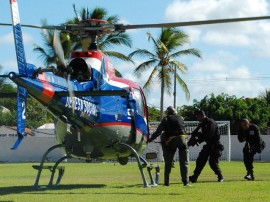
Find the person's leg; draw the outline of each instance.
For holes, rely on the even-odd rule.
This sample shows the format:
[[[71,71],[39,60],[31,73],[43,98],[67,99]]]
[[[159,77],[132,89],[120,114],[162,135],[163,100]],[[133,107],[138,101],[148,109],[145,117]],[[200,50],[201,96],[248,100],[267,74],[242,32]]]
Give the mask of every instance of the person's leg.
[[[221,182],[225,181],[224,180],[221,169],[220,170],[219,163],[219,158],[220,156],[215,152],[211,153],[210,152],[209,164],[211,168],[215,173],[218,177],[218,181]]]
[[[244,149],[243,147],[244,163],[244,164],[246,168],[247,172],[247,174],[244,178],[248,180],[252,180],[256,179],[254,178],[253,167],[254,169],[253,165],[254,157],[255,153],[252,151],[250,149],[248,145],[245,145]]]
[[[197,181],[197,177],[198,178],[206,163],[208,159],[209,155],[209,150],[206,145],[205,145],[201,151],[200,152],[198,157],[196,161],[196,166],[194,172],[194,174],[193,175],[189,177],[189,180],[194,183],[195,182]]]
[[[163,155],[165,164],[164,175],[164,184],[165,186],[169,186],[170,184],[170,175],[172,167],[173,158],[175,153],[175,150],[172,150],[166,146],[162,146],[163,150]]]
[[[180,173],[182,181],[185,187],[186,186],[187,186],[189,182],[189,152],[187,144],[187,141],[185,137],[179,137],[179,142],[178,147],[179,155]]]

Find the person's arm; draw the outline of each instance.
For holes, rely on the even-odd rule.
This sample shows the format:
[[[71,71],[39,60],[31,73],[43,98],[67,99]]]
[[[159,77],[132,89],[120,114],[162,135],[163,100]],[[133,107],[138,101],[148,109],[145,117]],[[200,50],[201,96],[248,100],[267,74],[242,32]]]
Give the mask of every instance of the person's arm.
[[[243,131],[241,128],[238,133],[238,137],[237,135],[239,142],[244,142],[245,140],[243,133]]]
[[[159,136],[161,135],[162,131],[165,131],[165,119],[163,119],[161,123],[159,125],[156,130],[151,136],[148,140],[148,142],[151,142]]]
[[[206,121],[201,124],[203,124],[202,128],[202,133],[200,137],[199,136],[199,141],[200,143],[205,141],[209,143],[212,142],[217,142],[215,141],[219,140],[218,127],[216,123],[213,119],[206,119]]]
[[[190,138],[188,142],[188,146],[193,146],[198,145],[198,139],[201,134],[199,131],[201,127],[201,123],[199,123],[199,124],[196,128],[192,133]]]
[[[260,135],[260,131],[258,127],[259,126],[254,125],[254,134],[255,132],[254,137],[254,144],[255,148],[260,148],[261,139]]]

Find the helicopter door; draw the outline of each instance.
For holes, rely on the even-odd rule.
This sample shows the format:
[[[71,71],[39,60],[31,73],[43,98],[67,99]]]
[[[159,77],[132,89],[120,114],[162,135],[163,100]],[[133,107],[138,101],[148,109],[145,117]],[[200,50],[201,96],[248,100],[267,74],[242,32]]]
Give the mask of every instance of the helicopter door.
[[[141,127],[145,126],[146,118],[145,109],[145,105],[143,97],[140,90],[135,88],[134,89],[134,97],[136,104],[136,108],[134,114],[135,112],[135,124],[136,128],[141,130],[142,132],[143,130],[143,128]],[[143,135],[137,132],[136,131],[135,143],[138,144],[143,140]]]

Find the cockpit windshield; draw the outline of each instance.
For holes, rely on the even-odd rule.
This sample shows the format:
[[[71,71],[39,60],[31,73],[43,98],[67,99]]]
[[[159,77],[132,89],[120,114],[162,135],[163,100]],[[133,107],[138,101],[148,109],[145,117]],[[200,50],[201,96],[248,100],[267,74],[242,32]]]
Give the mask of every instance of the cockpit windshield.
[[[136,101],[136,103],[137,113],[143,116],[145,116],[144,109],[144,103],[143,98],[139,89],[134,88],[134,97]]]

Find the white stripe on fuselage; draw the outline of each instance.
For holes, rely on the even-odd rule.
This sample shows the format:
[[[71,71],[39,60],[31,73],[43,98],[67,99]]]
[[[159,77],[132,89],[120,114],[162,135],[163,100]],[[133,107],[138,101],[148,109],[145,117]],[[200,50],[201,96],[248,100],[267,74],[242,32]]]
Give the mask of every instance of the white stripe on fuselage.
[[[110,80],[108,82],[110,85],[125,89],[129,90],[129,85],[126,84],[121,82]]]
[[[88,66],[89,66],[95,69],[99,72],[101,73],[101,61],[99,59],[95,58],[83,58],[86,62]]]
[[[102,64],[100,60],[95,58],[83,58],[86,62],[88,65],[89,66],[90,66],[95,69],[99,72],[101,73],[101,64]],[[115,81],[109,79],[109,80],[106,78],[104,78],[110,85],[125,89],[129,89],[129,86],[126,84],[121,82]]]

